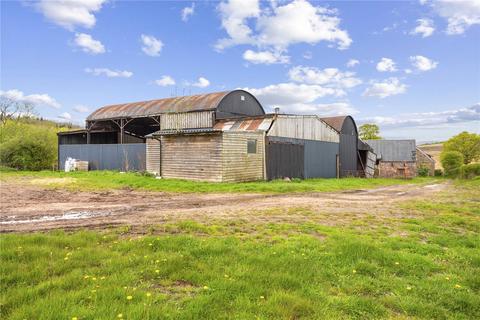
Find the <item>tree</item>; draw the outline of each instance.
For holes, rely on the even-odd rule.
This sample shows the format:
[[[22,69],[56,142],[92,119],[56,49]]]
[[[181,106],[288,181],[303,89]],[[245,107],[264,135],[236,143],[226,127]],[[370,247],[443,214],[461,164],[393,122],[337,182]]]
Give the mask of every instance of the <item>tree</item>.
[[[463,156],[460,152],[456,151],[443,151],[441,155],[441,162],[444,169],[445,175],[445,176],[454,177],[458,176],[459,174],[464,161],[464,157]]]
[[[363,140],[378,140],[382,138],[379,135],[379,130],[380,132],[379,126],[375,124],[364,124],[360,126],[359,131],[360,138]]]
[[[30,117],[36,114],[35,113],[34,107],[32,104],[20,101],[18,101],[5,97],[0,97],[0,123],[4,126],[9,118],[13,120],[18,119],[22,117]]]
[[[468,164],[473,161],[480,159],[480,134],[470,133],[465,131],[451,138],[443,144],[443,151],[457,151],[461,153],[463,157],[464,164]]]

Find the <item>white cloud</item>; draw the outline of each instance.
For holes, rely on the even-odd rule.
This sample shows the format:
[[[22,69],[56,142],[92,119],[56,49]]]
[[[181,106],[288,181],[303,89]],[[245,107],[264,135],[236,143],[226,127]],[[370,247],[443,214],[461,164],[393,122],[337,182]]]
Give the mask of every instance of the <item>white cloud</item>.
[[[416,20],[418,24],[410,33],[410,34],[415,35],[420,34],[423,38],[431,36],[434,32],[435,30],[433,20],[424,18]]]
[[[254,64],[280,64],[289,63],[289,56],[282,55],[281,52],[261,51],[257,52],[250,50],[246,50],[243,55],[243,58],[247,61]]]
[[[289,70],[289,77],[292,81],[304,83],[309,84],[324,85],[325,87],[338,88],[336,89],[350,88],[354,87],[362,83],[361,79],[356,78],[354,72],[342,72],[335,68],[330,68],[320,69],[313,67],[296,66]]]
[[[369,122],[373,122],[385,127],[411,127],[434,126],[442,124],[457,123],[463,123],[476,121],[480,121],[480,102],[472,106],[464,108],[453,109],[445,111],[433,112],[413,113],[399,114],[394,117],[387,117],[379,116],[368,118],[360,119],[359,122],[364,123]]]
[[[303,58],[307,59],[309,60],[313,58],[313,55],[311,51],[307,51],[303,54]]]
[[[166,86],[175,85],[176,82],[175,81],[171,76],[165,75],[160,78],[161,79],[155,80],[155,83],[160,86]]]
[[[433,8],[433,11],[441,17],[447,20],[448,25],[446,31],[447,34],[452,35],[462,34],[471,26],[480,24],[480,1],[476,0],[467,0],[463,1],[457,0],[439,0],[435,1],[424,1],[423,4],[427,4]]]
[[[105,53],[105,48],[103,44],[99,41],[92,38],[92,36],[84,33],[76,33],[75,36],[74,42],[76,46],[80,47],[84,52],[95,55]]]
[[[85,71],[87,73],[94,74],[92,75],[98,76],[102,75],[106,76],[110,78],[120,77],[121,78],[130,78],[133,74],[133,73],[129,71],[113,70],[106,68],[86,68]]]
[[[335,102],[327,104],[316,103],[306,104],[302,103],[298,103],[286,105],[276,105],[270,108],[269,112],[273,111],[274,107],[280,107],[280,112],[283,113],[300,114],[326,116],[350,115],[357,114],[359,111],[346,102]]]
[[[82,105],[78,105],[73,108],[73,109],[75,112],[82,113],[86,113],[90,111],[90,108],[86,106]]]
[[[41,0],[36,3],[35,6],[48,20],[71,31],[77,26],[88,28],[91,28],[95,25],[96,21],[94,14],[99,11],[107,0],[70,1],[60,0]]]
[[[210,81],[207,79],[203,77],[199,77],[197,81],[191,85],[197,87],[201,88],[204,88],[209,86],[210,85]]]
[[[293,104],[306,104],[311,103],[322,97],[329,96],[338,96],[343,94],[336,89],[323,87],[319,85],[314,85],[291,83],[280,83],[256,89],[257,88],[247,88],[245,89],[257,97],[264,105],[269,106],[275,105],[286,106]]]
[[[58,116],[60,118],[64,120],[71,120],[72,118],[71,114],[67,112],[64,112]]]
[[[347,62],[346,66],[347,64],[347,67],[351,68],[359,64],[360,63],[359,60],[355,59],[351,59]]]
[[[146,54],[150,56],[159,56],[160,53],[162,49],[163,45],[162,41],[150,35],[146,35],[142,34],[141,36],[141,40],[143,44],[142,49],[142,51]]]
[[[187,22],[191,15],[192,17],[193,13],[194,15],[195,3],[192,3],[190,7],[184,7],[182,10],[181,15],[182,21]]]
[[[47,94],[37,94],[25,95],[22,91],[15,89],[5,91],[0,91],[0,97],[14,101],[24,103],[31,104],[35,106],[48,106],[57,109],[61,107],[61,106],[55,99],[51,97]]]
[[[401,94],[406,92],[407,85],[400,83],[399,79],[394,77],[387,79],[380,82],[375,82],[377,81],[372,82],[370,87],[365,90],[363,94],[365,96],[370,96],[382,98],[382,99],[391,96]]]
[[[393,72],[397,71],[396,65],[394,61],[392,59],[388,58],[382,58],[381,61],[378,62],[376,66],[376,69],[381,72]]]
[[[410,56],[410,60],[413,66],[419,71],[428,71],[436,68],[438,64],[438,62],[433,61],[426,57],[419,55],[415,56]]]
[[[276,1],[272,1],[262,9],[258,0],[231,0],[226,2],[221,2],[218,8],[222,21],[222,26],[230,37],[219,40],[216,45],[217,50],[222,50],[228,47],[241,44],[249,44],[263,49],[268,48],[277,51],[286,51],[290,45],[298,43],[314,44],[324,41],[334,44],[340,49],[345,49],[349,47],[352,41],[347,32],[339,27],[341,21],[336,10],[329,9],[319,6],[315,6],[304,0],[295,0],[287,4],[279,5]]]

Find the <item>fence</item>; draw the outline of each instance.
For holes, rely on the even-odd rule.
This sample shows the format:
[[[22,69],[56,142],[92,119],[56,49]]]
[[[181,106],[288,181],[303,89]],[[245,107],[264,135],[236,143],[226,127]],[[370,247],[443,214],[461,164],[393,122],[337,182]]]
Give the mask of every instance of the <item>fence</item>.
[[[68,157],[89,162],[89,170],[110,170],[133,171],[144,171],[146,166],[146,148],[145,143],[133,143],[131,144],[85,144],[59,145],[59,150],[58,157],[60,170],[64,170],[65,162]]]

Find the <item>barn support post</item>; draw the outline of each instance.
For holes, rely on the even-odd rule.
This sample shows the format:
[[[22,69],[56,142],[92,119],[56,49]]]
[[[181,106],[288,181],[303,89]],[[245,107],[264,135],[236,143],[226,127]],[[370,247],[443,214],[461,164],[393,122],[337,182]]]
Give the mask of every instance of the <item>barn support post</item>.
[[[120,144],[123,144],[124,138],[124,119],[121,119],[120,122]]]

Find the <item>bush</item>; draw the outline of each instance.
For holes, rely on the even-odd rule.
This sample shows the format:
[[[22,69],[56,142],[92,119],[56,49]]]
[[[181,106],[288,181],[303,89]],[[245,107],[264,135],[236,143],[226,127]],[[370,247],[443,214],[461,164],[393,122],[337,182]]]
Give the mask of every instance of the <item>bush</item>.
[[[424,166],[422,166],[417,169],[417,175],[421,177],[425,177],[429,176],[429,172],[430,172],[429,168]]]
[[[443,176],[443,171],[440,169],[435,169],[434,172],[434,176]]]
[[[461,169],[461,174],[462,178],[469,179],[480,176],[480,163],[471,163],[473,164],[463,165]]]
[[[465,131],[451,138],[443,144],[443,149],[445,152],[450,151],[456,151],[460,152],[463,156],[464,164],[468,164],[477,159],[480,159],[480,134],[470,133]]]
[[[15,138],[0,146],[0,157],[2,164],[12,168],[23,170],[33,170],[35,171],[43,169],[50,168],[55,161],[55,154],[52,152],[53,148],[44,142],[38,141],[26,137],[24,138]]]
[[[57,158],[57,132],[65,129],[54,126],[54,123],[49,122],[35,121],[27,119],[21,119],[16,121],[10,120],[0,126],[0,165],[23,170],[35,170],[50,169],[56,164]]]
[[[462,166],[464,161],[464,157],[463,156],[460,152],[456,151],[446,151],[448,152],[443,152],[441,155],[441,162],[444,169],[445,176],[450,177],[456,177],[460,174],[460,170]]]

